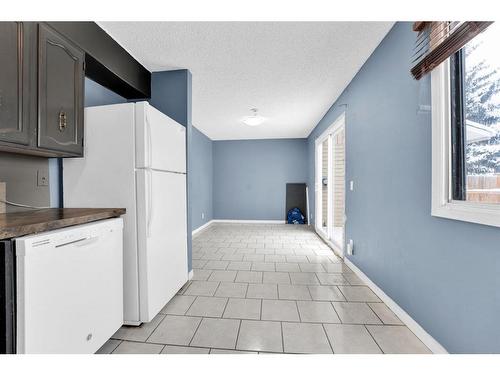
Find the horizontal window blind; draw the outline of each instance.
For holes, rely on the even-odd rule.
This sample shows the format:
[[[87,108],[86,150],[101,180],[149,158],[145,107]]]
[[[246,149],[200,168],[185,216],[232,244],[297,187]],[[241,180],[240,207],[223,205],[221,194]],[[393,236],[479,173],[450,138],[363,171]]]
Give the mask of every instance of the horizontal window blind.
[[[468,42],[494,22],[464,21],[420,21],[414,23],[413,28],[418,34],[411,63],[412,67],[411,72],[414,78],[418,80],[436,67],[464,46]]]

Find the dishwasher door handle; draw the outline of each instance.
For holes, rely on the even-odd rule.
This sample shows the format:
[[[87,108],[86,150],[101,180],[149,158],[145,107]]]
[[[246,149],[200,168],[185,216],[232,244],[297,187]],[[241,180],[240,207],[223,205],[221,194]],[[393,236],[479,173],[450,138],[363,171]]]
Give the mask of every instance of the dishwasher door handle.
[[[88,245],[96,242],[100,239],[97,235],[96,237],[88,237],[82,238],[64,243],[63,244],[59,244],[55,246],[57,248],[72,245],[79,247],[87,246]]]
[[[99,238],[100,237],[90,237],[85,239],[84,239],[73,244],[76,245],[74,246],[81,247],[85,246],[98,242]]]

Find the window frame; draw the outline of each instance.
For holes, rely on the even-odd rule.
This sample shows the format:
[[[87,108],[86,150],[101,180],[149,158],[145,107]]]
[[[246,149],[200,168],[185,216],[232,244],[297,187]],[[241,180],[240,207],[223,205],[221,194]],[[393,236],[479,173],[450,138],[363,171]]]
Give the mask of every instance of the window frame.
[[[462,49],[453,54],[450,58],[450,118],[451,163],[451,196],[453,200],[462,201],[466,201],[466,162],[465,158],[466,136],[465,112],[464,103],[464,91],[465,57]]]
[[[431,73],[432,132],[432,202],[431,212],[432,216],[469,222],[500,227],[500,204],[487,204],[453,199],[453,181],[452,176],[454,163],[451,152],[453,146],[452,137],[452,119],[453,121],[451,102],[451,66],[453,58],[449,58],[434,69]]]

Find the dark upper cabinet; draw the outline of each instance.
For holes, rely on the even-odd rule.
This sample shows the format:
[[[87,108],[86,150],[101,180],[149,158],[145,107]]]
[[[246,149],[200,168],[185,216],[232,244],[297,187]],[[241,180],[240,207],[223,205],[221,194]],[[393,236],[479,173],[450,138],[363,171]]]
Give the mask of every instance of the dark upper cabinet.
[[[29,39],[33,35],[32,24],[17,22],[0,22],[0,142],[5,142],[28,146],[32,140],[32,128],[30,118],[30,99],[29,97],[31,80],[30,73],[30,64],[33,57],[30,50],[33,41]]]
[[[42,148],[77,155],[82,155],[83,149],[83,107],[84,73],[84,52],[74,45],[68,40],[45,24],[40,24],[38,32],[38,146]]]
[[[83,156],[83,117],[84,83],[84,63],[85,53],[66,38],[44,23],[18,22],[0,22],[0,151],[14,152],[52,157]]]

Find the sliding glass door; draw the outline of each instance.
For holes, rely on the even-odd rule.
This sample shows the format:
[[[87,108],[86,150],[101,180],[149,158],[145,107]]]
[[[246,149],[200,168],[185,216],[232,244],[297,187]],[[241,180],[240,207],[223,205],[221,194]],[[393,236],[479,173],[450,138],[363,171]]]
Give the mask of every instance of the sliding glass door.
[[[342,115],[316,141],[316,165],[315,169],[316,177],[315,187],[316,209],[315,223],[317,232],[326,240],[330,242],[341,251],[343,251],[344,243],[345,201],[345,135],[344,116]]]

